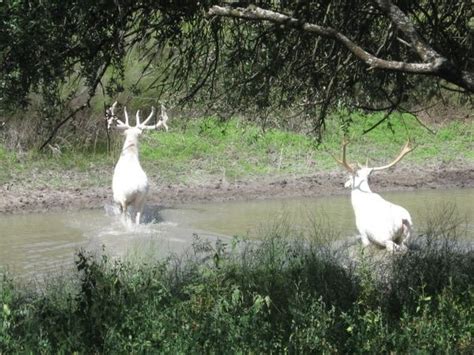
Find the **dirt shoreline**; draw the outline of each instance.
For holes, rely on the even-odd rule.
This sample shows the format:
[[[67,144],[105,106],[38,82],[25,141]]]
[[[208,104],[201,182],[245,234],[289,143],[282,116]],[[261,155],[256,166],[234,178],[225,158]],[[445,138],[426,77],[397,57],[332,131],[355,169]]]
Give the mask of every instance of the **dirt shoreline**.
[[[316,173],[310,176],[290,176],[274,178],[266,177],[258,179],[237,181],[230,183],[220,180],[198,185],[171,184],[165,185],[152,184],[147,203],[156,205],[169,206],[197,202],[214,202],[236,200],[246,200],[297,197],[312,197],[343,194],[350,193],[342,187],[347,175],[341,171]],[[31,189],[28,185],[17,184],[0,186],[0,214],[10,214],[67,210],[94,209],[101,208],[112,201],[112,192],[111,187],[81,189],[77,188],[54,189],[49,187]],[[371,179],[371,187],[374,192],[394,191],[408,191],[418,189],[474,188],[474,166],[438,167],[411,167],[399,168],[389,172],[382,172],[375,174]]]

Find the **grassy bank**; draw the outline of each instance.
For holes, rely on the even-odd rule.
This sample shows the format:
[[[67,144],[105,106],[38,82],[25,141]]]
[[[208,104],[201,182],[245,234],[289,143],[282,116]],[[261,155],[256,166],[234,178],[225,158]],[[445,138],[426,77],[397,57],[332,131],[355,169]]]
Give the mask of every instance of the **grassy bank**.
[[[79,253],[72,281],[52,281],[40,292],[19,285],[5,277],[0,283],[0,353],[250,353],[453,353],[468,354],[473,352],[474,256],[471,248],[459,248],[454,244],[459,232],[451,222],[427,226],[422,233],[428,242],[423,248],[392,256],[381,266],[368,254],[362,253],[356,264],[344,250],[334,251],[321,241],[326,232],[316,231],[304,241],[287,226],[281,225],[272,228],[259,245],[238,239],[227,245],[211,245],[196,239],[193,250],[186,258],[171,258],[162,262],[152,261],[130,262],[103,257],[95,258],[83,252]],[[441,216],[434,216],[433,221],[442,220]]]
[[[316,172],[339,169],[327,151],[338,154],[342,137],[338,122],[342,122],[341,117],[351,116],[354,121],[348,132],[352,142],[348,149],[349,159],[364,162],[367,157],[374,164],[385,162],[394,156],[409,136],[419,147],[404,159],[404,165],[453,165],[472,164],[474,160],[473,142],[474,124],[469,121],[449,121],[431,126],[436,133],[429,133],[412,115],[392,114],[389,127],[385,122],[364,136],[362,132],[380,120],[381,114],[365,115],[354,113],[341,112],[330,122],[323,145],[318,145],[306,135],[275,129],[262,129],[237,119],[222,122],[212,117],[188,121],[171,120],[171,132],[148,132],[141,138],[141,158],[144,168],[153,179],[168,183],[204,183],[212,179],[224,178],[228,180],[263,176],[308,175]],[[120,151],[122,139],[118,133],[113,133],[112,155],[107,154],[103,144],[79,147],[64,145],[58,150],[48,150],[45,155],[34,152],[14,153],[0,146],[0,184],[20,182],[35,187],[47,186],[84,187],[104,186],[109,184],[111,171]]]

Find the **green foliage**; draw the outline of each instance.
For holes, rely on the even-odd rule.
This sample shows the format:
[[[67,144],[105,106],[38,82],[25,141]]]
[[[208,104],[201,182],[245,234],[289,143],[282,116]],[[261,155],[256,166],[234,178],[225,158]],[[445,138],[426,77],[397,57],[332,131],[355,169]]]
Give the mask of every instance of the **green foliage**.
[[[416,311],[413,313],[404,312],[400,321],[402,332],[397,337],[397,342],[403,352],[426,352],[431,353],[436,352],[440,349],[448,353],[471,353],[474,349],[474,343],[472,339],[474,328],[472,320],[472,316],[474,309],[474,291],[471,287],[468,291],[456,293],[449,287],[447,287],[433,299],[431,296],[420,295]]]
[[[471,20],[465,9],[470,7],[470,0],[438,2],[402,2],[396,4],[417,30],[448,64],[443,69],[426,76],[395,70],[367,70],[367,65],[347,50],[346,46],[334,40],[337,36],[321,36],[302,30],[299,21],[330,27],[351,39],[363,49],[384,59],[412,63],[420,60],[409,47],[401,43],[393,27],[403,28],[402,24],[393,22],[381,7],[360,0],[349,2],[341,0],[309,1],[258,1],[260,7],[294,16],[297,20],[278,25],[267,21],[248,21],[206,16],[213,5],[233,6],[227,1],[150,1],[108,0],[96,1],[84,0],[42,1],[13,0],[1,2],[0,10],[0,114],[6,115],[37,100],[35,116],[40,116],[43,127],[38,132],[43,140],[76,110],[91,104],[98,108],[92,97],[98,94],[114,99],[120,95],[133,98],[135,102],[166,102],[171,107],[199,109],[212,107],[212,112],[228,115],[232,112],[246,113],[254,123],[265,126],[270,113],[281,111],[282,121],[291,122],[296,117],[302,118],[319,139],[328,121],[325,116],[341,106],[366,108],[413,106],[441,92],[443,85],[434,85],[441,79],[472,92],[472,85],[462,72],[473,72],[469,54],[472,47]],[[458,95],[458,102],[470,100],[469,96]],[[232,2],[234,6],[245,6],[247,2]]]
[[[389,121],[393,131],[381,125],[366,135],[362,135],[363,131],[381,119],[380,114],[366,115],[341,111],[328,127],[324,145],[317,145],[314,140],[304,135],[274,128],[265,130],[236,118],[224,121],[214,117],[207,117],[187,122],[176,120],[169,132],[148,132],[141,137],[140,147],[141,161],[149,176],[160,179],[166,183],[182,183],[193,184],[225,179],[230,182],[234,179],[251,178],[262,176],[306,175],[339,168],[329,153],[339,154],[342,138],[339,124],[349,116],[360,115],[359,119],[352,124],[347,134],[353,140],[348,149],[348,160],[363,162],[368,157],[370,163],[378,164],[388,161],[398,154],[400,148],[409,136],[418,147],[404,159],[403,165],[418,164],[427,165],[443,163],[471,163],[474,159],[472,144],[474,126],[472,122],[449,122],[435,127],[437,134],[432,134],[419,125],[415,118],[409,115],[394,114]],[[107,155],[104,147],[98,146],[96,150],[66,146],[58,154],[14,153],[0,145],[0,162],[3,168],[0,172],[0,184],[12,180],[20,180],[23,184],[31,183],[38,187],[44,186],[85,187],[104,186],[110,183],[110,175],[121,148],[122,136],[114,135],[112,156]],[[69,178],[64,179],[65,170]]]
[[[253,125],[247,124],[235,119],[223,122],[213,117],[190,122],[184,130],[179,129],[168,133],[156,133],[146,137],[141,147],[141,156],[144,165],[150,164],[158,168],[161,173],[170,179],[183,178],[183,174],[186,170],[189,180],[198,179],[200,175],[215,175],[229,178],[276,173],[282,174],[304,170],[308,157],[315,153],[311,140],[300,135],[275,129],[264,131]]]
[[[12,327],[12,313],[11,309],[13,301],[14,296],[13,285],[12,280],[8,278],[4,273],[0,283],[0,307],[1,305],[0,314],[0,351],[11,351],[12,347],[14,347],[14,340],[10,334]]]
[[[320,170],[334,169],[337,165],[327,151],[338,154],[342,138],[337,121],[343,120],[347,112],[341,111],[328,128],[324,145],[318,146],[314,140],[303,135],[276,129],[263,129],[236,119],[221,121],[213,117],[190,122],[183,131],[179,128],[166,134],[158,133],[145,137],[141,149],[143,162],[151,168],[156,167],[166,179],[178,179],[186,175],[190,180],[199,179],[208,174],[233,178],[262,175],[309,174]],[[389,127],[381,125],[364,136],[362,132],[383,118],[381,114],[365,115],[361,113],[354,113],[349,116],[359,116],[350,127],[348,135],[354,140],[349,149],[349,159],[361,161],[368,157],[378,162],[384,162],[395,157],[409,136],[418,148],[404,159],[404,163],[449,163],[461,159],[470,160],[472,156],[472,140],[471,136],[474,126],[471,122],[450,122],[438,127],[436,134],[432,134],[420,125],[414,116],[403,114],[393,114],[388,121]]]
[[[289,338],[289,350],[298,353],[318,353],[329,354],[337,351],[337,340],[339,335],[337,323],[337,314],[334,306],[329,308],[324,302],[321,297],[317,299],[313,296],[297,295],[296,299],[298,303],[295,303],[292,308],[292,318],[291,332]]]
[[[366,255],[355,264],[343,254],[314,239],[304,241],[287,227],[281,225],[273,228],[257,243],[235,238],[229,245],[220,241],[214,245],[195,236],[192,252],[184,259],[171,258],[160,262],[151,260],[144,264],[114,260],[106,256],[94,257],[82,251],[77,254],[77,272],[69,283],[50,283],[42,292],[33,291],[14,283],[4,275],[0,286],[0,353],[30,352],[35,353],[237,353],[413,353],[471,353],[474,345],[472,341],[472,316],[474,300],[474,252],[452,239],[440,247],[414,249],[404,254],[394,254],[384,268],[374,268],[375,260]]]
[[[449,121],[443,124],[434,124],[427,128],[422,126],[415,116],[409,114],[393,113],[384,120],[385,114],[381,113],[367,114],[360,112],[349,112],[345,110],[341,110],[334,114],[328,129],[325,145],[333,152],[339,150],[342,141],[341,130],[345,132],[351,143],[348,147],[348,161],[354,161],[365,162],[366,158],[370,158],[369,162],[382,162],[397,155],[403,144],[409,139],[417,148],[403,159],[404,164],[411,163],[428,163],[447,163],[462,159],[471,160],[473,155],[472,150],[472,137],[474,133],[474,125],[472,121]],[[372,127],[382,120],[380,125],[366,133]]]
[[[8,182],[14,172],[19,170],[19,164],[15,162],[15,154],[9,151],[4,147],[0,145],[0,163],[2,167],[0,170],[0,183],[4,183]]]

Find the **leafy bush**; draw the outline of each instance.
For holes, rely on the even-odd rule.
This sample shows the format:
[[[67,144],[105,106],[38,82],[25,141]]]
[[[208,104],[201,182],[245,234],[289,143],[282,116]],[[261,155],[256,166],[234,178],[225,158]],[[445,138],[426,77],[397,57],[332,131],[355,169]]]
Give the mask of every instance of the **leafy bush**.
[[[219,241],[216,245],[197,239],[189,256],[138,265],[105,256],[95,257],[80,251],[76,262],[77,274],[70,283],[51,284],[40,292],[21,288],[5,276],[0,284],[0,352],[67,353],[141,353],[145,352],[184,353],[372,353],[388,352],[415,353],[473,353],[472,332],[474,260],[471,248],[462,247],[453,239],[441,244],[433,241],[443,235],[442,229],[432,226],[424,232],[423,240],[431,241],[431,246],[393,255],[381,267],[375,268],[376,259],[365,253],[354,260],[354,254],[336,250],[316,238],[304,239],[281,227],[272,229],[269,235],[257,243],[235,238],[229,245]]]

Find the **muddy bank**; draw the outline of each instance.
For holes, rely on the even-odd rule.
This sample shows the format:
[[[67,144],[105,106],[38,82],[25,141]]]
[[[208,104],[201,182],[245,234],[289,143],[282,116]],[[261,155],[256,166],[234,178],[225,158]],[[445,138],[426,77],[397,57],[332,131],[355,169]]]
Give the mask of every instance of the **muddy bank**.
[[[158,184],[153,181],[147,203],[169,206],[177,204],[192,202],[260,199],[307,196],[308,197],[349,193],[342,187],[347,175],[340,171],[319,173],[309,176],[290,176],[274,178],[269,177],[231,182],[218,180],[196,185],[172,184]],[[90,188],[52,188],[48,187],[34,188],[20,182],[12,184],[0,186],[0,213],[13,213],[44,212],[65,209],[69,210],[102,208],[104,204],[112,201],[112,191],[110,186]],[[468,187],[474,187],[474,167],[441,167],[412,167],[398,168],[389,172],[379,172],[371,178],[371,189],[376,192],[391,191],[407,191],[417,189],[442,189]]]

